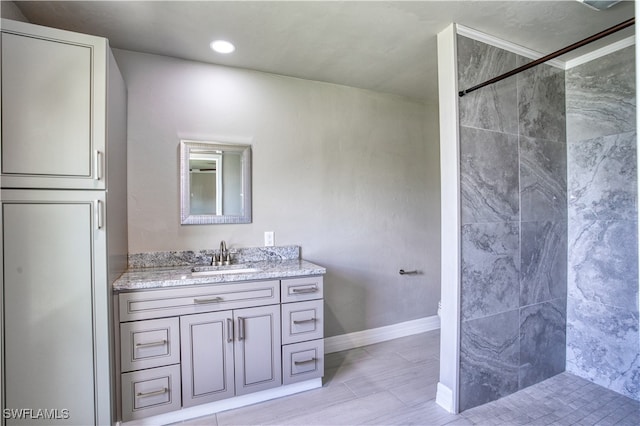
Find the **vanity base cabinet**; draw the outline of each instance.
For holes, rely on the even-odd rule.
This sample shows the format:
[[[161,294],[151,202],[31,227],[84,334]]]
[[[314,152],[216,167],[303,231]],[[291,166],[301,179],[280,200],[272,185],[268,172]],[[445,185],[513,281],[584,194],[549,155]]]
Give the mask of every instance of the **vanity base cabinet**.
[[[167,413],[173,423],[181,415],[187,417],[189,412],[196,412],[200,415],[211,414],[197,410],[232,408],[255,402],[293,393],[292,389],[307,390],[321,386],[324,362],[322,277],[315,277],[262,281],[250,281],[122,293],[118,297],[121,360],[121,417],[124,422]],[[176,349],[179,341],[179,359]],[[280,292],[288,294],[283,299]],[[159,418],[151,421],[164,422]]]

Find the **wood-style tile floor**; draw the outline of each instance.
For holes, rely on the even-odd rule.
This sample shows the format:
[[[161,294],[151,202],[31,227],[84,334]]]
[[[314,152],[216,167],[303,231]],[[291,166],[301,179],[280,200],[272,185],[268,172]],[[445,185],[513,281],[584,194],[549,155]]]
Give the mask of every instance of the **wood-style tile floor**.
[[[573,425],[640,425],[640,403],[610,391],[575,376],[565,373],[502,399],[455,415],[449,413],[434,403],[439,372],[439,331],[435,331],[327,355],[325,359],[324,387],[298,394],[183,422],[181,425],[207,425],[214,426],[237,425],[434,425],[517,425],[521,424],[542,425],[550,424]]]

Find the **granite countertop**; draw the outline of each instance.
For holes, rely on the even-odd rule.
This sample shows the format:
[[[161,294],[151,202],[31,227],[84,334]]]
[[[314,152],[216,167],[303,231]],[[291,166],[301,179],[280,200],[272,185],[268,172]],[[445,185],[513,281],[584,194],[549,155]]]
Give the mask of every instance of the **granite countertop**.
[[[192,276],[192,266],[180,266],[149,268],[131,268],[124,272],[120,278],[114,282],[113,287],[114,292],[123,292],[141,290],[210,284],[222,284],[240,281],[274,279],[312,275],[321,275],[327,273],[325,268],[301,259],[282,259],[278,260],[270,260],[243,262],[239,265],[231,265],[230,267],[239,267],[257,269],[258,271],[252,272],[199,276]]]

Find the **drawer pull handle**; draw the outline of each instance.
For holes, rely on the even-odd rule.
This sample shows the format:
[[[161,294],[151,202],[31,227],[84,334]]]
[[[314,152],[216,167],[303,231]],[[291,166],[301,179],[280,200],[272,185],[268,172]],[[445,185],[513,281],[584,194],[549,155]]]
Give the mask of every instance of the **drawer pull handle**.
[[[140,392],[135,395],[138,397],[149,397],[162,395],[168,392],[168,388],[165,387],[160,390],[148,392],[146,393]]]
[[[94,150],[94,179],[97,180],[101,180],[102,178],[103,173],[102,166],[103,162],[102,159],[102,152],[98,150]]]
[[[162,340],[153,342],[143,343],[136,343],[136,347],[139,348],[148,347],[165,345],[167,344],[167,340],[165,339]]]
[[[227,334],[228,334],[227,338],[227,342],[231,343],[231,341],[232,343],[234,338],[233,325],[233,321],[231,318],[227,318]]]
[[[214,297],[212,298],[194,299],[194,303],[197,304],[203,304],[219,302],[223,300],[223,298],[221,297]]]
[[[242,317],[238,317],[238,340],[240,341],[244,340],[245,336],[245,331],[244,326],[245,328],[244,318]]]
[[[104,216],[103,205],[101,201],[96,199],[95,203],[96,221],[96,228],[101,230],[104,226]]]
[[[299,293],[297,294],[306,293],[313,293],[318,291],[318,287],[316,286],[312,286],[314,287],[304,288],[293,288],[291,291],[294,293]]]
[[[307,360],[299,361],[294,361],[294,364],[297,365],[305,364],[317,361],[317,358],[313,357],[313,358]]]
[[[293,324],[298,324],[310,322],[315,322],[316,320],[315,316],[314,318],[307,319],[303,320],[295,320],[294,319]]]

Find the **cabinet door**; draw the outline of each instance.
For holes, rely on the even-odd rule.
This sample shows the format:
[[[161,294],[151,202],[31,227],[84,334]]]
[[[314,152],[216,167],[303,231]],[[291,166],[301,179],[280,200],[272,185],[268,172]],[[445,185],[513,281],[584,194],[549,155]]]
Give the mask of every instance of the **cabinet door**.
[[[56,410],[41,418],[6,419],[7,425],[18,424],[109,424],[111,420],[108,315],[109,290],[106,281],[106,247],[103,229],[97,229],[100,219],[96,208],[103,195],[84,192],[65,191],[1,191],[2,254],[1,298],[4,353],[0,353],[4,389],[3,410],[32,408]],[[50,414],[60,418],[47,418]]]
[[[236,326],[235,363],[236,395],[240,395],[280,386],[282,381],[281,369],[280,305],[275,305],[235,310],[234,317]]]
[[[182,388],[183,408],[234,396],[233,335],[233,320],[231,311],[224,311],[190,315],[180,317],[182,367]]]
[[[2,54],[1,156],[2,184],[6,188],[57,188],[104,189],[105,111],[106,41],[100,38],[11,21],[3,21],[1,38]]]

